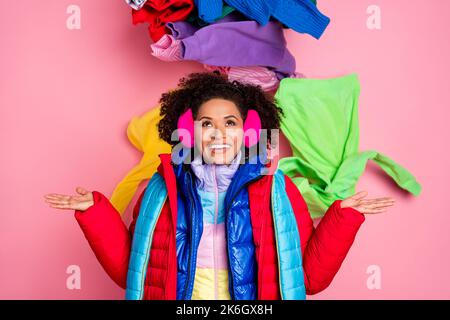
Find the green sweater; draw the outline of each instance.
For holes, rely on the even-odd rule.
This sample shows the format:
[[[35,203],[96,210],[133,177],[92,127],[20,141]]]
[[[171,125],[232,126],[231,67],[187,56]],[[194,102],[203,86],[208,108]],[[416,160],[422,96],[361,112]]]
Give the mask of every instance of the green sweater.
[[[291,177],[305,198],[313,218],[321,217],[332,203],[337,199],[344,199],[354,194],[357,181],[362,174],[368,160],[373,160],[402,188],[417,196],[421,191],[421,187],[412,174],[388,157],[376,151],[359,151],[358,101],[360,89],[358,78],[356,74],[351,74],[346,76],[330,79],[308,79],[286,78],[282,80],[275,96],[277,105],[283,109],[284,115],[281,125],[281,130],[289,141],[293,152],[293,156],[280,159],[279,168],[286,174]]]

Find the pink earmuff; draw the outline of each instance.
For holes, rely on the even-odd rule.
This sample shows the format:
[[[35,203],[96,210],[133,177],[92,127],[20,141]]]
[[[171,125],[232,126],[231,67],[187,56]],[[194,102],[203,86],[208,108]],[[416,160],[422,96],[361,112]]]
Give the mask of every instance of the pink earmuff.
[[[257,112],[253,109],[249,109],[248,111],[246,120],[245,120],[243,128],[244,132],[244,142],[246,147],[249,148],[257,144],[260,138],[261,128],[261,121],[259,116]],[[252,136],[252,131],[256,133],[256,137]]]
[[[253,109],[249,109],[247,115],[243,128],[244,132],[244,142],[246,147],[249,148],[257,144],[260,138],[261,128],[261,121],[257,111]],[[179,117],[177,124],[179,137],[179,138],[183,145],[191,149],[194,145],[194,121],[191,107]],[[256,138],[252,133],[252,131],[256,133]]]
[[[180,116],[177,123],[178,131],[179,138],[183,145],[191,149],[194,145],[194,121],[192,111],[190,107],[189,109]]]

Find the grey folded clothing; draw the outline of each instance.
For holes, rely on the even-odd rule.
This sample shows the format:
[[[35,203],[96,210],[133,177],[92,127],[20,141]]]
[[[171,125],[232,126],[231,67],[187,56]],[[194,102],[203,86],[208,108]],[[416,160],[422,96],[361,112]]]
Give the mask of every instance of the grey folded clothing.
[[[143,7],[147,0],[125,0],[125,1],[131,8],[135,10],[139,10]]]

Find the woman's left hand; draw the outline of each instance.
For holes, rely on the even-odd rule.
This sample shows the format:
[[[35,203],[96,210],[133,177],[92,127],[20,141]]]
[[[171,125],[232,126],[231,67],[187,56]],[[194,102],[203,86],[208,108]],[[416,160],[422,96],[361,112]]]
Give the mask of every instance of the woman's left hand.
[[[351,208],[355,209],[364,214],[373,214],[386,212],[388,207],[393,206],[395,202],[394,198],[388,197],[372,199],[363,199],[369,194],[365,191],[361,191],[350,197],[342,200],[341,204],[341,208],[351,207]]]

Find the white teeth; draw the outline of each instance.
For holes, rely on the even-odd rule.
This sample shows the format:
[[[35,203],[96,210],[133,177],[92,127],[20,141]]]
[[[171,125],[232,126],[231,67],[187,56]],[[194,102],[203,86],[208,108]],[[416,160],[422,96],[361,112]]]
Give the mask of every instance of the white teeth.
[[[217,144],[215,145],[209,145],[209,148],[214,149],[230,148],[232,146],[225,144]]]

